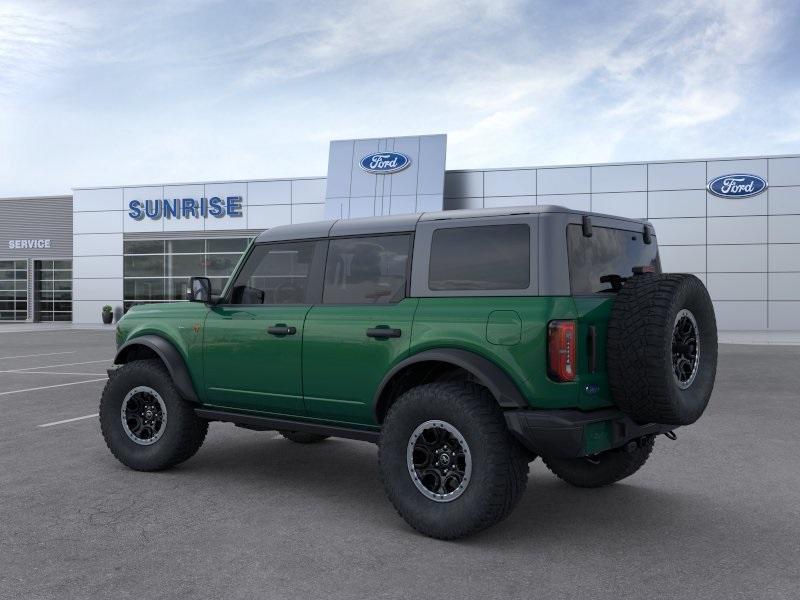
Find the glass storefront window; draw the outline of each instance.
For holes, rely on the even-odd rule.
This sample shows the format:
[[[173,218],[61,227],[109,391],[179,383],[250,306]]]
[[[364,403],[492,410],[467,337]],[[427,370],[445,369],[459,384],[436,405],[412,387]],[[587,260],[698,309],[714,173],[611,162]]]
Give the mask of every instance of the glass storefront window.
[[[23,321],[27,319],[27,261],[0,261],[0,320],[11,321]]]
[[[123,246],[123,254],[127,255],[132,254],[163,254],[165,251],[165,244],[164,240],[137,240],[133,241],[124,241]]]
[[[124,242],[123,275],[124,310],[141,303],[185,300],[186,290],[191,276],[206,276],[210,278],[213,293],[220,294],[251,238],[211,238],[206,239],[156,240],[130,240]]]
[[[248,242],[248,238],[228,238],[226,239],[211,239],[207,240],[208,248],[208,253],[224,253],[233,252],[241,254],[246,249]]]
[[[153,256],[149,255],[143,256],[125,256],[123,262],[123,271],[124,277],[156,277],[164,275],[164,256]]]
[[[35,276],[36,308],[38,320],[43,322],[56,321],[72,321],[72,262],[64,260],[42,260],[35,262]]]
[[[148,301],[162,301],[166,299],[164,290],[165,282],[164,278],[139,278],[135,279],[124,279],[124,283],[123,290],[125,299],[132,299]]]
[[[168,296],[167,299],[172,300],[186,300],[186,294],[189,284],[189,277],[182,277],[180,278],[166,279],[166,287]]]
[[[164,275],[171,277],[179,276],[184,277],[189,277],[205,273],[206,255],[201,254],[185,255],[168,255],[166,258],[166,271]]]
[[[168,240],[166,243],[166,254],[190,254],[205,253],[205,240],[201,239],[197,240],[192,239],[188,240]]]

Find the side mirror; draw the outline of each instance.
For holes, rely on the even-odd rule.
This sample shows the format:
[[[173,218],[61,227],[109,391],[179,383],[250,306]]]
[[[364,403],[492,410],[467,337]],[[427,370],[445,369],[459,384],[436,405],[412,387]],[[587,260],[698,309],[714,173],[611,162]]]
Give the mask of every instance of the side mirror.
[[[210,280],[206,277],[192,277],[190,280],[190,284],[186,296],[187,300],[194,302],[202,302],[207,304],[211,302],[211,285]]]

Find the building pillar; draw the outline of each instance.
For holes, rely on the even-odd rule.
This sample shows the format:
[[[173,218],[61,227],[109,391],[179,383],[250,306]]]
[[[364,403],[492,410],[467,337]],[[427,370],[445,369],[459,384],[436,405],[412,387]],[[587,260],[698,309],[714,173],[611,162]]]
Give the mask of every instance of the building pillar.
[[[35,322],[36,296],[36,289],[34,275],[35,260],[31,258],[26,259],[27,283],[27,313],[26,322],[29,323]]]

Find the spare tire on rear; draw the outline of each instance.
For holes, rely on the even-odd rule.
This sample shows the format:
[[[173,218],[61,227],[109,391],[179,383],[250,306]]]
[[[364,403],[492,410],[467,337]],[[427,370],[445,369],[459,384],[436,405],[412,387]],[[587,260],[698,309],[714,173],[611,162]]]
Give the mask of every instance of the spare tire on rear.
[[[629,278],[618,292],[608,325],[607,364],[610,387],[614,401],[621,410],[638,422],[685,425],[695,422],[703,413],[712,394],[717,364],[717,331],[713,305],[704,284],[695,275],[644,273]]]

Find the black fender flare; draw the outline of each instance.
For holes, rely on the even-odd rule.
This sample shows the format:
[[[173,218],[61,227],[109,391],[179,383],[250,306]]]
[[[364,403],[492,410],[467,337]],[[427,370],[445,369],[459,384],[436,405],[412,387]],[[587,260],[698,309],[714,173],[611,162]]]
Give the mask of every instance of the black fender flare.
[[[454,348],[441,348],[424,351],[413,355],[405,359],[393,367],[383,378],[373,399],[373,410],[377,411],[380,399],[388,384],[396,374],[405,368],[416,363],[427,362],[439,362],[448,363],[461,368],[469,372],[483,385],[487,388],[496,400],[499,406],[506,408],[526,408],[530,406],[508,374],[490,360],[470,351]]]
[[[124,364],[123,358],[126,351],[135,346],[142,346],[154,351],[165,365],[178,391],[184,399],[199,404],[199,399],[195,391],[192,380],[185,362],[182,356],[171,342],[158,335],[144,335],[128,340],[118,349],[114,359],[114,364]]]

